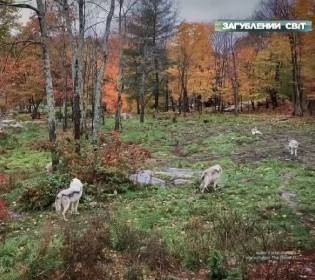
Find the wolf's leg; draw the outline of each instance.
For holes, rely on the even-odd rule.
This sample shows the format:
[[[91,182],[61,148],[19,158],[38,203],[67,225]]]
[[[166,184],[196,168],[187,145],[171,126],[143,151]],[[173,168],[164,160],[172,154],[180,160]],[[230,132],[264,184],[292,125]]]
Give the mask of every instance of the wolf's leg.
[[[74,201],[75,207],[75,214],[79,214],[78,210],[76,209],[78,209],[79,201],[78,199],[75,203]]]
[[[65,215],[69,208],[71,203],[69,200],[65,200],[64,203],[65,204],[63,210],[62,214],[65,221],[67,221],[66,217],[65,216]]]
[[[199,187],[200,190],[203,194],[204,190],[204,182],[203,180]]]
[[[208,187],[210,183],[210,180],[208,176],[206,175],[204,179],[203,193],[204,191],[208,191]]]
[[[293,155],[294,153],[293,148],[290,147],[290,154]]]
[[[71,206],[71,213],[72,215],[75,211],[75,202],[70,202]]]

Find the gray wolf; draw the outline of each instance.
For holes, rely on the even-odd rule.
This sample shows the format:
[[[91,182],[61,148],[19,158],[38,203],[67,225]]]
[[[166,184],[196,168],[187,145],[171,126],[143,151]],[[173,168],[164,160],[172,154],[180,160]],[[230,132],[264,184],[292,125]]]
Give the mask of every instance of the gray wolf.
[[[72,213],[79,214],[77,208],[78,210],[78,207],[79,201],[82,195],[83,189],[83,185],[82,183],[79,179],[75,178],[71,181],[69,188],[61,191],[58,193],[55,202],[56,213],[62,213],[62,215],[65,221],[67,221],[65,215],[71,205],[71,211]]]

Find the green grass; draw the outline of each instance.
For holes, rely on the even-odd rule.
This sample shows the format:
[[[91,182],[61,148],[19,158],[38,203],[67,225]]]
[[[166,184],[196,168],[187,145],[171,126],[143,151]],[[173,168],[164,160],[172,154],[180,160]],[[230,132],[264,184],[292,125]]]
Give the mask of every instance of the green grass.
[[[124,122],[121,137],[123,141],[136,143],[150,150],[153,158],[145,168],[161,169],[165,167],[184,167],[201,170],[218,163],[223,167],[222,189],[216,193],[204,194],[195,194],[197,184],[174,188],[144,188],[138,191],[130,191],[104,201],[119,221],[125,222],[142,231],[149,232],[154,229],[160,232],[170,251],[182,259],[185,265],[192,268],[199,265],[195,258],[204,258],[202,265],[208,265],[212,250],[220,249],[214,240],[217,233],[211,226],[225,217],[225,213],[236,213],[242,221],[255,221],[259,227],[268,228],[274,234],[281,234],[286,245],[292,249],[305,249],[314,246],[314,238],[299,216],[279,196],[286,174],[293,172],[296,174],[285,187],[296,195],[297,210],[315,221],[315,174],[314,170],[315,158],[314,144],[315,126],[313,122],[295,119],[280,122],[278,117],[242,115],[238,117],[222,114],[210,114],[201,116],[179,117],[175,123],[171,120],[147,118],[144,124],[140,124],[136,118]],[[1,243],[0,252],[0,270],[7,279],[18,279],[18,272],[21,266],[34,262],[34,256],[38,249],[38,241],[42,223],[48,219],[55,219],[51,211],[46,211],[39,220],[37,212],[24,213],[25,217],[18,223],[14,221],[9,223],[6,241]],[[29,177],[38,176],[49,159],[49,153],[33,150],[30,144],[36,139],[46,138],[47,130],[42,126],[29,125],[26,130],[12,132],[19,145],[13,144],[0,159],[0,171],[11,174],[22,172],[28,173]],[[289,137],[294,137],[303,144],[298,159],[291,159],[285,148]],[[204,229],[200,228],[201,232],[199,237],[189,228],[196,219],[206,226],[205,240],[198,240]],[[5,196],[10,208],[14,209],[12,203],[17,200],[23,187],[22,181],[19,187]],[[113,129],[114,123],[112,119],[107,119],[102,131],[107,132]],[[262,137],[253,137],[249,130],[255,126],[264,133]],[[86,219],[93,217],[94,213],[89,207],[84,207],[83,214]],[[199,256],[194,256],[193,251],[205,247],[209,252]],[[247,247],[262,249],[250,239],[244,242]],[[232,250],[225,254],[234,254]],[[19,251],[22,246],[24,251]],[[22,252],[28,252],[27,256]]]

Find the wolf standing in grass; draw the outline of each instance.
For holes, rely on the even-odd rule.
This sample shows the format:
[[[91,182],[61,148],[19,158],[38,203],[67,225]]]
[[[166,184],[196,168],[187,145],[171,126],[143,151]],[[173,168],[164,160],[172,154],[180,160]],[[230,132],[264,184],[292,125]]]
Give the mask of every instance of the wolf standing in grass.
[[[288,147],[291,155],[295,155],[293,156],[297,157],[297,153],[299,145],[299,142],[293,139],[289,141],[289,143]]]
[[[83,190],[83,185],[82,183],[79,179],[75,178],[71,181],[69,188],[61,191],[58,194],[55,201],[55,207],[57,212],[59,213],[61,212],[63,217],[66,222],[67,220],[65,216],[65,215],[71,204],[71,212],[77,214],[79,214],[77,210],[80,198],[81,198]]]
[[[214,192],[215,190],[216,192],[216,187],[219,180],[222,174],[222,167],[219,165],[214,165],[203,172],[201,178],[202,181],[200,187],[199,187],[202,193],[203,193],[206,191],[208,191],[208,188],[210,184],[213,184],[212,188]]]

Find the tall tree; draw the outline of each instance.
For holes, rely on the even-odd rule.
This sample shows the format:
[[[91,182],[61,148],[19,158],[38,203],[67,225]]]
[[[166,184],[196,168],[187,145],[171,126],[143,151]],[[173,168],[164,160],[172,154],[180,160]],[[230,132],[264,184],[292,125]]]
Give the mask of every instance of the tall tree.
[[[106,67],[108,56],[108,41],[110,33],[111,28],[111,24],[115,8],[115,0],[111,0],[110,4],[110,8],[106,20],[106,25],[104,34],[101,43],[101,59],[95,83],[94,92],[94,105],[93,128],[93,142],[96,144],[98,141],[98,137],[99,127],[101,116],[101,92],[104,76],[104,74]]]
[[[293,115],[299,116],[303,116],[304,109],[303,107],[304,97],[302,81],[302,71],[301,73],[302,65],[302,37],[301,33],[289,32],[286,34],[290,44],[291,61],[292,69],[292,81],[293,93],[292,97],[293,109]],[[256,17],[263,19],[295,19],[297,18],[294,4],[296,0],[262,0],[259,9],[256,13]]]
[[[55,111],[54,103],[53,88],[51,70],[50,61],[48,39],[48,32],[46,18],[46,10],[44,4],[42,0],[36,0],[37,8],[31,5],[27,4],[22,4],[14,3],[10,1],[6,1],[0,0],[0,6],[8,7],[25,8],[33,10],[36,14],[39,22],[40,30],[40,35],[42,50],[42,55],[44,75],[45,88],[47,103],[48,115],[48,119],[49,137],[51,146],[52,164],[54,171],[58,163],[58,158],[56,150],[56,134]]]
[[[118,74],[117,87],[117,100],[115,116],[115,131],[119,130],[121,126],[121,115],[122,99],[122,95],[124,88],[124,71],[125,65],[124,60],[123,49],[126,42],[126,27],[125,29],[126,22],[126,18],[128,14],[132,8],[137,2],[137,0],[126,1],[124,0],[117,0],[119,5],[118,26],[118,31],[119,41],[118,45],[119,49],[118,64],[119,70]]]

